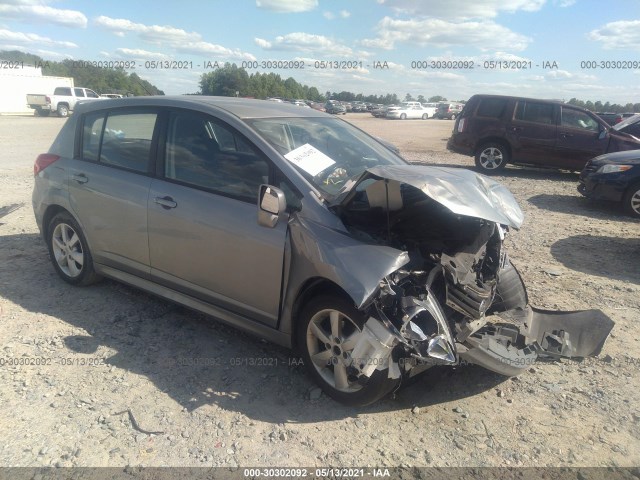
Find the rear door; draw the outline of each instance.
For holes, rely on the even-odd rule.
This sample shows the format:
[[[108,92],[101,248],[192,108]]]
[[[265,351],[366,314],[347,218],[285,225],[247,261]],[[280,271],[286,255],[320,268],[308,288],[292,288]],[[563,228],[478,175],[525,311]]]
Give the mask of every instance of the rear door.
[[[558,166],[574,170],[582,170],[588,160],[606,152],[609,140],[607,136],[600,136],[601,131],[606,129],[606,125],[601,125],[596,119],[585,112],[562,104],[561,108],[561,116],[558,129],[558,135],[557,148],[559,157]]]
[[[522,99],[517,101],[511,122],[507,126],[506,135],[512,147],[512,160],[517,163],[554,166],[559,162],[556,148],[557,134],[557,119],[559,112],[557,104],[526,100]]]
[[[153,140],[156,129],[158,113],[152,109],[117,109],[111,112],[102,111],[86,114],[82,121],[82,135],[77,158],[71,161],[69,184],[70,204],[86,235],[95,262],[119,269],[143,277],[149,277],[149,258],[147,228],[147,202],[151,180],[150,174],[152,166],[150,160],[154,155]]]
[[[257,224],[257,201],[260,185],[273,179],[273,167],[263,153],[232,127],[219,119],[196,112],[174,111],[169,118],[164,149],[160,150],[162,165],[151,187],[148,206],[150,258],[154,281],[205,301],[275,327],[278,320],[287,225],[286,221],[281,221],[272,229]]]

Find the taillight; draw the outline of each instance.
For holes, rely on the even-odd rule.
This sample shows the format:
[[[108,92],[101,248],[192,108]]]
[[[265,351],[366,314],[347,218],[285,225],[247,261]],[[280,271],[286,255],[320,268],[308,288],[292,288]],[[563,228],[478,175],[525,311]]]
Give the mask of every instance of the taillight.
[[[40,154],[37,158],[34,165],[34,176],[40,172],[59,159],[60,159],[60,156],[52,154]]]
[[[49,96],[45,96],[45,100],[47,104],[50,104],[51,102],[51,100]]]
[[[464,118],[459,118],[458,123],[457,131],[460,133],[461,133],[464,131],[464,127],[466,123],[466,119]]]

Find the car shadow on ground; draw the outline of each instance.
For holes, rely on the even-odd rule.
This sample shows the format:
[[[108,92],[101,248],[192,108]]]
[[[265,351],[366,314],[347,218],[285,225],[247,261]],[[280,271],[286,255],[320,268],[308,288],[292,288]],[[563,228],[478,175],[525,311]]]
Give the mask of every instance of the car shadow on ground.
[[[550,247],[550,252],[557,261],[569,269],[592,275],[625,281],[640,285],[640,272],[637,267],[640,263],[640,239],[585,235],[575,235],[557,241]]]
[[[190,411],[208,404],[215,404],[227,410],[239,412],[253,419],[276,423],[286,422],[307,423],[352,417],[360,413],[372,413],[437,404],[476,395],[502,382],[507,378],[476,367],[444,368],[432,369],[422,378],[396,393],[366,408],[349,408],[325,397],[310,401],[310,392],[316,388],[300,359],[289,350],[245,334],[215,321],[209,317],[108,279],[89,287],[74,287],[63,282],[53,270],[42,238],[35,234],[0,236],[3,247],[0,251],[0,278],[12,280],[0,282],[0,296],[37,315],[31,317],[35,323],[30,335],[38,339],[38,321],[46,328],[54,317],[81,330],[61,338],[65,348],[33,352],[41,356],[105,355],[105,364],[92,372],[97,378],[86,394],[99,395],[102,390],[119,393],[126,398],[136,390],[134,383],[139,375],[146,377],[156,388]],[[48,345],[52,331],[48,328],[42,339]],[[115,382],[127,375],[127,388]],[[69,378],[60,378],[64,384]]]
[[[533,205],[539,208],[560,213],[564,213],[572,215],[579,215],[590,218],[607,220],[625,222],[633,222],[634,220],[623,212],[619,204],[614,202],[603,202],[593,201],[583,197],[574,195],[540,194],[529,198],[527,201]]]

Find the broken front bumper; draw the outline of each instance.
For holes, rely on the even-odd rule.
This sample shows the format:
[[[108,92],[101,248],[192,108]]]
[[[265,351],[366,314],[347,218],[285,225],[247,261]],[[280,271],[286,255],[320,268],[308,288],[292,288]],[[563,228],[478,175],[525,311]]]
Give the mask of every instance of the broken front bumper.
[[[477,364],[497,373],[510,376],[518,375],[536,361],[537,357],[550,357],[581,358],[598,355],[614,325],[613,321],[599,309],[568,312],[549,311],[528,307],[506,312],[487,318],[488,323],[466,338],[464,342],[457,344],[458,353],[462,361]]]

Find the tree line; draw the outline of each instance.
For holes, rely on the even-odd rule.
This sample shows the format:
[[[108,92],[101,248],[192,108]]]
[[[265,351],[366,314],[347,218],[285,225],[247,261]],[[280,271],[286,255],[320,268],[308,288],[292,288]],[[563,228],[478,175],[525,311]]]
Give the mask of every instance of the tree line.
[[[100,94],[111,93],[117,93],[125,95],[164,95],[164,92],[149,82],[140,78],[136,73],[128,73],[122,68],[104,68],[94,65],[89,61],[66,59],[60,62],[45,60],[37,55],[16,51],[0,51],[0,59],[12,62],[21,62],[26,66],[32,66],[41,67],[43,75],[52,76],[70,77],[74,79],[74,86],[89,88]]]
[[[225,63],[222,67],[201,75],[197,95],[237,96],[258,98],[277,97],[291,99],[302,99],[317,102],[323,102],[330,99],[349,102],[356,101],[368,102],[376,104],[396,104],[402,101],[417,101],[422,103],[448,101],[445,97],[437,95],[426,98],[422,94],[414,98],[409,92],[402,98],[393,93],[367,95],[346,91],[327,91],[323,94],[314,86],[303,85],[291,77],[285,79],[276,73],[250,73],[233,63]],[[0,51],[0,59],[41,67],[43,75],[73,77],[75,85],[89,88],[101,94],[114,93],[137,95],[164,95],[163,91],[140,77],[135,73],[128,73],[124,68],[102,68],[80,60],[47,61],[34,54],[17,51]],[[621,104],[572,98],[567,103],[585,108],[595,112],[610,112],[615,113],[640,112],[640,103],[631,103]]]

